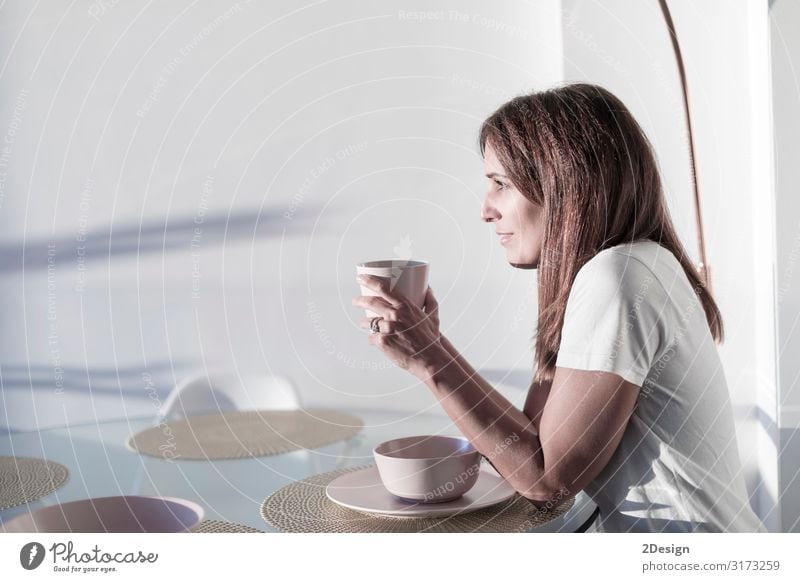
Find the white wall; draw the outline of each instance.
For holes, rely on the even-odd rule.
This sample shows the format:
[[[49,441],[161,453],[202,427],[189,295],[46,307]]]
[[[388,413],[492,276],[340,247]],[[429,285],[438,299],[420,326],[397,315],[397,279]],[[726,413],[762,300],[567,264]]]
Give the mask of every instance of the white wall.
[[[777,256],[777,311],[780,388],[778,399],[780,406],[780,433],[779,448],[781,452],[780,481],[782,531],[800,532],[800,422],[800,360],[796,357],[800,350],[800,243],[800,199],[798,192],[800,181],[800,167],[797,163],[797,153],[800,149],[800,77],[797,70],[800,65],[800,3],[784,0],[770,2],[772,65],[773,112],[775,134],[775,169]]]
[[[777,468],[775,395],[777,384],[774,351],[774,253],[770,155],[767,8],[766,3],[708,0],[701,2],[669,2],[682,47],[691,95],[708,256],[712,268],[714,290],[726,327],[726,341],[719,347],[736,415],[738,442],[752,503],[771,531],[779,529],[778,515],[773,510],[777,494]],[[565,81],[589,80],[603,84],[629,105],[654,144],[662,171],[672,218],[687,249],[699,260],[688,149],[679,79],[667,30],[657,2],[564,0],[564,29]]]
[[[432,396],[407,373],[390,367],[357,327],[360,314],[349,302],[356,293],[354,263],[404,252],[432,262],[431,284],[439,297],[444,330],[474,364],[496,380],[510,370],[513,381],[525,387],[531,378],[529,341],[537,308],[532,273],[510,269],[491,229],[478,220],[484,181],[476,137],[480,121],[509,96],[559,83],[562,72],[558,1],[491,5],[476,1],[441,1],[418,4],[370,2],[169,2],[156,5],[125,2],[30,3],[14,0],[3,3],[0,27],[0,128],[8,145],[0,162],[1,319],[4,327],[0,348],[4,426],[25,429],[127,414],[151,413],[179,376],[204,365],[286,373],[297,381],[307,404],[421,409],[438,406]],[[524,393],[506,386],[515,402]]]

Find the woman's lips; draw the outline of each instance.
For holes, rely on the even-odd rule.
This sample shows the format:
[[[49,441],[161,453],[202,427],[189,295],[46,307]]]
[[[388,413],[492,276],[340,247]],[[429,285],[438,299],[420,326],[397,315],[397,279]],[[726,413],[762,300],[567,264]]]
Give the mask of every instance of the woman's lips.
[[[510,233],[508,234],[501,234],[500,237],[500,243],[503,244],[504,244],[511,238],[512,234]]]

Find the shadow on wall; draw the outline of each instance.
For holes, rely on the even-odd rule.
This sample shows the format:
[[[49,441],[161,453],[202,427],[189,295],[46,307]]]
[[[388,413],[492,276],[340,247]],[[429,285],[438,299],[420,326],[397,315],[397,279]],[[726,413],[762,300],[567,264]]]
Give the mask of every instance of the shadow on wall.
[[[80,248],[86,261],[112,256],[164,252],[189,248],[196,229],[200,228],[204,245],[221,245],[224,241],[247,238],[253,239],[283,235],[308,234],[313,227],[320,232],[329,221],[322,221],[314,225],[322,209],[299,209],[288,219],[280,212],[276,210],[261,212],[251,210],[236,212],[223,216],[204,216],[200,222],[193,216],[139,224],[112,225],[102,232],[93,232],[91,228]],[[12,271],[46,269],[49,260],[74,259],[79,247],[75,235],[51,239],[36,239],[23,244],[6,246],[0,256],[0,274]]]
[[[64,390],[111,392],[120,394],[133,393],[141,393],[143,383],[152,383],[154,392],[160,397],[164,397],[168,394],[175,382],[175,378],[181,378],[187,370],[192,369],[193,362],[177,360],[152,363],[145,366],[113,367],[94,367],[86,368],[61,365],[60,369]],[[0,385],[4,389],[25,388],[33,390],[56,389],[53,365],[32,364],[28,365],[24,364],[4,365],[0,368]]]

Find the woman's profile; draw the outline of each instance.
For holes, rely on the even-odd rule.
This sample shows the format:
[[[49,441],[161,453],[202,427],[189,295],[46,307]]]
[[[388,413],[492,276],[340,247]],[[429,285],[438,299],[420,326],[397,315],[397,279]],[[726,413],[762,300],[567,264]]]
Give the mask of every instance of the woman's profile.
[[[517,97],[499,107],[480,127],[479,142],[488,183],[480,217],[496,231],[511,266],[538,270],[538,317],[534,343],[535,374],[523,409],[519,410],[477,373],[439,329],[438,303],[429,287],[423,309],[413,306],[375,277],[361,282],[378,293],[378,297],[358,297],[353,302],[381,316],[361,321],[372,343],[400,366],[424,381],[460,430],[518,492],[536,505],[555,505],[584,489],[601,511],[595,529],[607,532],[734,532],[767,531],[749,505],[739,454],[729,393],[715,342],[723,341],[723,323],[719,309],[679,239],[668,212],[658,166],[649,140],[624,104],[608,90],[582,82]]]

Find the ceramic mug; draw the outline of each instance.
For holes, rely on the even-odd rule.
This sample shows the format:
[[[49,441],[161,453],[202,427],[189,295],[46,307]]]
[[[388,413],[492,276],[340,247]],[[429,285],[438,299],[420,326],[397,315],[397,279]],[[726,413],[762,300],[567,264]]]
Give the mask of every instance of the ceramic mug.
[[[387,259],[383,260],[368,261],[357,264],[357,274],[371,275],[383,278],[389,282],[389,291],[398,291],[418,307],[422,309],[428,285],[429,262],[420,260],[400,259]],[[362,285],[360,285],[361,295],[368,296],[378,296],[378,293]],[[380,315],[365,308],[366,316],[372,318]]]

